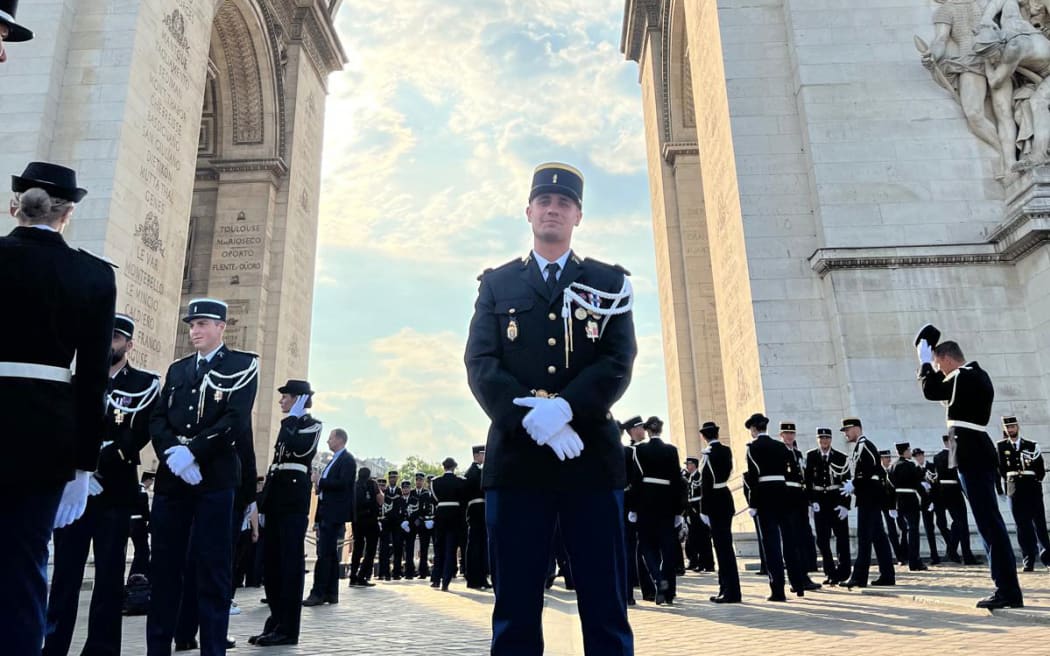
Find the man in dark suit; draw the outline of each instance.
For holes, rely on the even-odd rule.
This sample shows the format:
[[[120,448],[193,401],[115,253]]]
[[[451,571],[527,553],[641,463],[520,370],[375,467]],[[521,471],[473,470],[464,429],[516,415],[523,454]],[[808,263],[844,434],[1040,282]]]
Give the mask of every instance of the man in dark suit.
[[[327,603],[338,603],[339,557],[339,543],[345,537],[346,524],[354,518],[355,494],[354,485],[357,473],[356,459],[346,450],[348,436],[345,430],[336,427],[329,435],[328,446],[333,453],[332,459],[319,475],[314,475],[318,499],[315,520],[317,527],[317,559],[314,570],[314,582],[310,594],[303,602],[303,606],[315,606]]]
[[[0,289],[7,312],[0,342],[0,407],[6,420],[3,434],[13,450],[0,464],[0,525],[10,528],[0,545],[0,630],[7,653],[38,654],[45,634],[48,544],[54,528],[66,526],[78,519],[86,508],[91,474],[96,468],[106,425],[104,401],[109,373],[116,291],[112,265],[86,252],[68,247],[61,234],[86,191],[77,187],[74,170],[36,161],[28,165],[21,176],[13,176],[11,211],[19,226],[0,240]],[[29,439],[47,458],[47,467],[28,466],[25,458],[17,455],[16,441]],[[76,377],[69,369],[76,359]]]
[[[111,388],[107,398],[106,438],[100,451],[97,469],[90,482],[90,495],[84,515],[70,526],[56,530],[54,534],[54,568],[47,611],[48,631],[42,654],[64,656],[68,652],[76,622],[82,582],[90,548],[94,556],[94,583],[92,590],[85,653],[120,653],[125,559],[130,527],[130,516],[139,499],[138,467],[140,450],[149,442],[149,418],[160,388],[158,374],[137,369],[129,364],[127,356],[134,346],[134,320],[127,315],[116,314],[112,343]]]
[[[940,332],[932,326],[925,326],[915,340],[920,363],[918,375],[924,397],[929,400],[947,403],[947,423],[951,440],[949,444],[949,458],[951,463],[957,464],[960,483],[972,509],[976,525],[987,547],[992,578],[996,587],[992,595],[978,602],[977,607],[991,609],[1023,606],[1023,595],[1018,581],[1015,558],[1006,527],[999,511],[995,485],[997,474],[997,450],[987,431],[994,395],[994,387],[988,374],[975,362],[966,360],[958,344],[953,341],[939,342]]]
[[[170,365],[149,425],[155,451],[162,460],[157,477],[151,524],[153,556],[152,597],[147,622],[147,649],[149,656],[170,654],[178,620],[180,601],[191,606],[181,611],[183,617],[199,621],[201,653],[225,654],[232,585],[234,500],[238,489],[245,484],[242,478],[242,445],[251,441],[251,418],[257,390],[258,355],[228,348],[223,341],[228,309],[225,302],[213,299],[193,299],[182,321],[189,324],[190,339],[196,351]],[[192,562],[192,581],[182,585],[188,562]],[[255,487],[254,470],[249,485]]]
[[[847,588],[867,586],[873,546],[876,554],[880,576],[870,584],[878,586],[895,586],[895,576],[893,553],[885,531],[881,513],[888,504],[890,495],[887,491],[887,473],[882,465],[877,447],[863,435],[863,427],[859,418],[851,417],[843,419],[841,429],[847,440],[855,445],[849,461],[850,479],[844,483],[840,494],[845,497],[855,494],[857,511],[857,554],[850,579],[842,584]]]
[[[583,175],[570,165],[551,163],[535,169],[526,213],[534,236],[532,253],[482,274],[465,356],[470,388],[491,421],[483,475],[496,598],[493,613],[492,656],[542,652],[542,591],[554,532],[559,521],[577,589],[585,653],[618,656],[633,655],[633,636],[627,619],[626,560],[623,520],[624,454],[610,409],[628,387],[637,348],[631,310],[633,296],[626,270],[579,256],[571,251],[572,230],[582,221]]]
[[[467,587],[475,589],[491,589],[487,552],[488,543],[485,519],[484,491],[482,487],[482,473],[485,457],[485,445],[476,445],[472,447],[473,461],[465,476],[466,483],[465,488],[467,535],[466,562],[465,572]]]
[[[272,459],[258,503],[260,518],[266,532],[266,538],[263,544],[265,573],[264,578],[266,597],[270,612],[261,633],[248,639],[250,643],[265,646],[297,644],[300,631],[302,598],[304,588],[305,548],[304,543],[309,517],[311,483],[310,470],[322,432],[322,424],[308,412],[312,405],[313,391],[308,381],[292,379],[278,389],[280,410],[287,415],[281,421]]]
[[[753,440],[747,446],[748,471],[744,475],[744,483],[749,489],[748,500],[751,516],[757,518],[760,537],[765,554],[771,592],[768,601],[779,602],[786,601],[784,571],[786,566],[789,581],[797,596],[803,596],[807,588],[808,576],[796,549],[782,550],[782,528],[789,510],[786,499],[786,478],[793,456],[783,442],[771,438],[767,432],[769,419],[757,412],[745,422],[745,428],[751,432]]]
[[[466,480],[456,475],[455,470],[458,465],[453,458],[448,457],[441,463],[445,474],[434,479],[431,485],[431,491],[436,503],[434,536],[435,566],[431,576],[431,586],[446,592],[456,569],[456,555],[459,535],[463,532],[463,508]]]
[[[701,425],[700,433],[707,445],[703,453],[704,457],[700,471],[700,521],[709,527],[718,566],[719,594],[709,598],[712,603],[739,603],[741,599],[739,576],[733,545],[731,525],[736,511],[729,484],[733,466],[731,449],[719,441],[719,426],[712,420]]]
[[[949,435],[942,435],[944,448],[934,456],[934,464],[937,474],[937,497],[939,502],[935,509],[938,525],[946,543],[946,558],[954,562],[962,562],[968,565],[975,565],[979,563],[971,550],[967,507],[959,481],[957,468],[949,463]],[[949,515],[951,519],[950,527],[948,523]],[[960,558],[960,548],[962,553]]]
[[[7,58],[4,42],[16,43],[28,41],[32,39],[34,35],[30,30],[17,23],[15,15],[17,11],[18,0],[0,0],[0,63],[6,62]]]
[[[633,516],[628,519],[637,525],[640,549],[656,592],[655,601],[657,605],[672,604],[676,595],[675,552],[680,549],[675,530],[682,524],[686,498],[685,481],[680,474],[678,448],[664,442],[658,435],[652,435],[649,440],[638,445],[634,450],[635,460],[628,473],[632,491],[637,491],[628,510]]]
[[[1050,539],[1048,535],[1042,485],[1045,474],[1045,465],[1039,444],[1020,436],[1019,422],[1015,416],[1002,417],[1004,438],[997,443],[999,475],[1001,476],[1015,522],[1018,544],[1021,550],[1023,571],[1032,572],[1037,559],[1045,566],[1050,566]]]
[[[817,535],[816,540],[822,556],[823,568],[826,577],[825,584],[833,585],[849,579],[851,568],[849,527],[847,518],[851,499],[841,495],[842,486],[849,478],[847,454],[832,448],[832,430],[828,428],[817,428],[818,447],[806,453],[805,478],[808,499],[812,506]],[[835,556],[831,547],[831,535],[835,536]]]

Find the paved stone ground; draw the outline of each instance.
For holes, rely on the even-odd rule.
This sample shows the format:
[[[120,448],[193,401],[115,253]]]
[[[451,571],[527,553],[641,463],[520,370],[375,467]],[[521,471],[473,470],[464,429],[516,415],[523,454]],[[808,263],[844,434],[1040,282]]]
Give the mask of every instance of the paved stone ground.
[[[897,588],[857,590],[826,589],[780,605],[764,602],[768,591],[764,577],[741,571],[745,604],[718,607],[706,601],[716,588],[715,574],[690,574],[680,582],[680,596],[673,608],[641,602],[630,611],[638,656],[664,656],[689,650],[688,644],[715,655],[798,653],[813,656],[861,653],[868,655],[908,653],[973,653],[1050,654],[1050,575],[1045,571],[1022,575],[1026,609],[991,613],[973,607],[990,586],[986,568],[943,565],[921,573],[898,572]],[[434,591],[422,580],[381,583],[374,588],[342,590],[340,605],[304,609],[303,635],[299,646],[263,649],[246,644],[246,638],[261,627],[268,610],[259,602],[262,590],[239,590],[240,616],[231,617],[230,634],[239,644],[232,654],[255,652],[284,656],[295,654],[328,655],[373,654],[417,656],[421,653],[482,656],[487,653],[491,594],[465,589],[461,579],[454,580],[451,593]],[[583,655],[574,594],[561,588],[560,579],[548,596],[544,618],[547,656]],[[144,654],[144,617],[125,618],[123,654]],[[82,620],[71,653],[77,653],[84,637]],[[89,592],[81,597],[81,620],[86,617]]]

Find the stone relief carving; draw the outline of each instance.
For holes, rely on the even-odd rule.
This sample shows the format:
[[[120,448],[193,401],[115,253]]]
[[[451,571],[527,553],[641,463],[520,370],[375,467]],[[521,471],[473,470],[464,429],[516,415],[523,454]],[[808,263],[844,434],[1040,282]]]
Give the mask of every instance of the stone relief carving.
[[[960,106],[970,128],[977,137],[999,152],[998,179],[1008,184],[1018,173],[1050,162],[1050,40],[1045,32],[1050,32],[1050,0],[991,0],[986,4],[977,0],[935,0],[940,5],[933,14],[934,37],[930,45],[917,35],[914,43],[935,82],[953,95]]]
[[[175,9],[163,19],[164,24],[168,29],[171,35],[175,41],[183,50],[189,50],[189,44],[185,35],[186,29],[185,19],[179,9]]]
[[[233,140],[234,144],[258,144],[264,141],[263,127],[264,121],[263,95],[259,61],[249,28],[239,9],[231,3],[226,3],[215,19],[215,27],[222,45],[227,65],[227,80],[230,87],[232,106]]]
[[[158,218],[154,212],[150,211],[145,218],[144,222],[135,227],[134,236],[141,239],[142,244],[150,250],[164,256],[164,246]]]

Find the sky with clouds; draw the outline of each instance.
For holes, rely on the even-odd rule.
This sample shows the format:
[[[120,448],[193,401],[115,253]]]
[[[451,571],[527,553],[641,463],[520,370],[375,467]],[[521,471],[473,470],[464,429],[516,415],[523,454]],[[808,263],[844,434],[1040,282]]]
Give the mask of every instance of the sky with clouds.
[[[480,271],[528,253],[532,237],[524,213],[532,170],[538,163],[555,160],[574,164],[586,174],[584,221],[574,237],[574,249],[581,255],[621,264],[633,273],[639,352],[632,386],[613,412],[621,418],[636,414],[666,416],[666,396],[637,67],[619,52],[622,4],[599,0],[484,0],[453,2],[431,0],[397,3],[345,0],[336,23],[349,59],[345,70],[332,76],[327,104],[318,257],[310,373],[317,396],[314,412],[329,426],[347,428],[355,455],[400,461],[412,454],[434,461],[449,455],[467,459],[470,445],[484,441],[488,421],[468,390],[462,356]]]

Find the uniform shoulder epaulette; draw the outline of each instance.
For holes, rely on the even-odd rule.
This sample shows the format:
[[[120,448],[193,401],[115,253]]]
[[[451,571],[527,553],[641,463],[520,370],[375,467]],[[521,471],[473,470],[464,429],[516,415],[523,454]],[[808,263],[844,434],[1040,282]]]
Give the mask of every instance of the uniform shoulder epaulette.
[[[118,269],[120,267],[107,257],[94,253],[84,248],[78,248],[79,252],[90,257],[93,260],[106,264],[114,269]]]
[[[811,453],[818,451],[818,448],[815,447],[810,449],[805,452],[807,456]]]
[[[229,349],[229,353],[232,354],[248,356],[252,358],[259,358],[261,357],[258,353],[245,350],[233,349]]]
[[[525,261],[521,258],[516,258],[498,266],[486,268],[477,278],[479,281],[486,276],[494,272],[505,270],[515,265],[520,265]]]
[[[177,359],[175,362],[181,362],[197,356],[197,352],[195,351],[187,354]]]
[[[136,367],[128,365],[130,369],[131,369],[137,373],[143,374],[157,378],[161,377],[160,373],[154,371]]]
[[[494,270],[490,267],[485,269],[482,273],[477,276],[477,281],[481,281],[484,276]]]
[[[611,264],[588,257],[583,260],[587,263],[595,264],[613,270],[625,276],[629,276],[632,274],[626,269],[618,264]]]

